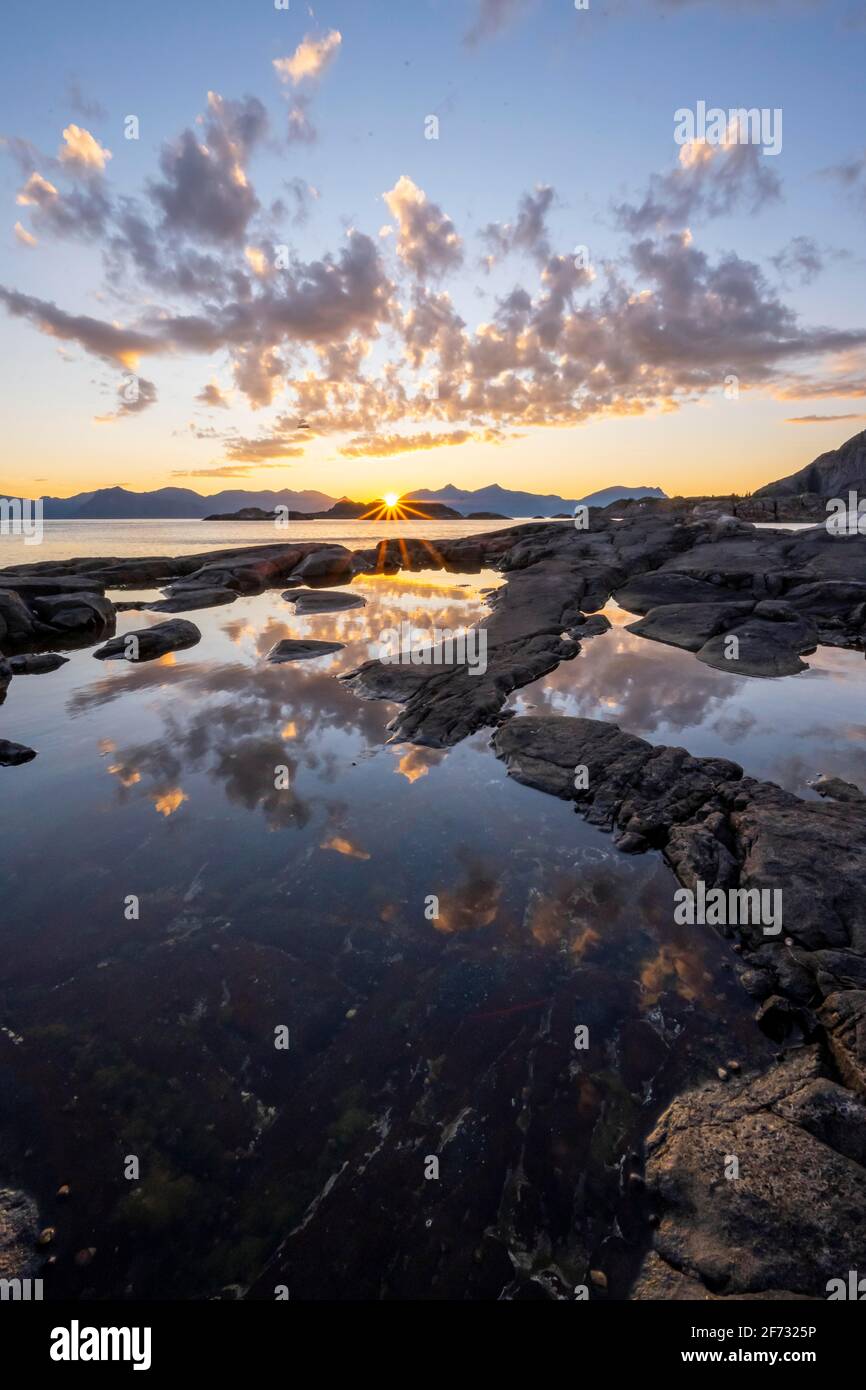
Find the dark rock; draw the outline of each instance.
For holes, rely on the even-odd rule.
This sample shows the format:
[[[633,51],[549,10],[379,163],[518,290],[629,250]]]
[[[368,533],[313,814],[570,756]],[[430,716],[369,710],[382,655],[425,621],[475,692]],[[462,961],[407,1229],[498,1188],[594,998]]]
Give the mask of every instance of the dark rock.
[[[306,584],[316,581],[330,584],[350,581],[356,572],[352,553],[344,547],[327,547],[305,557],[298,566],[293,577],[301,579]]]
[[[752,612],[755,605],[751,602],[732,601],[709,603],[695,602],[655,607],[644,617],[627,626],[627,630],[646,638],[697,652],[716,634],[727,632],[737,622]]]
[[[33,608],[37,617],[46,628],[68,638],[75,637],[88,640],[97,640],[114,629],[115,611],[111,602],[99,594],[91,592],[74,592],[66,594],[53,594],[33,598]]]
[[[580,619],[570,630],[568,635],[580,641],[604,634],[611,629],[611,622],[602,612],[588,615],[580,614]]]
[[[174,613],[202,609],[234,602],[238,596],[237,590],[221,587],[189,587],[184,589],[179,588],[168,597],[145,605],[150,611]]]
[[[779,677],[798,673],[809,668],[800,659],[800,653],[815,651],[818,641],[818,632],[813,624],[804,619],[782,620],[780,614],[768,619],[755,616],[709,639],[697,652],[697,659],[706,665],[738,675],[761,677]],[[738,642],[736,648],[731,648],[729,640],[734,636]]]
[[[37,755],[35,751],[27,747],[4,739],[0,739],[0,766],[18,766],[33,760]]]
[[[344,644],[330,642],[306,640],[284,639],[277,643],[267,654],[267,661],[273,664],[277,664],[308,659],[325,655],[343,649]]]
[[[28,675],[49,673],[68,663],[68,658],[56,653],[36,653],[38,654],[18,655],[9,658],[9,666],[14,675]]]
[[[366,600],[362,595],[337,591],[321,590],[297,590],[284,593],[283,598],[294,605],[296,614],[312,615],[357,608],[366,606]]]
[[[167,653],[192,647],[201,640],[201,632],[193,623],[180,619],[175,619],[116,637],[92,654],[98,659],[124,659],[134,662],[144,662],[159,658]]]
[[[645,614],[658,607],[680,606],[695,603],[707,603],[714,604],[728,597],[720,587],[689,575],[672,572],[657,571],[631,579],[613,594],[617,603],[627,611]]]

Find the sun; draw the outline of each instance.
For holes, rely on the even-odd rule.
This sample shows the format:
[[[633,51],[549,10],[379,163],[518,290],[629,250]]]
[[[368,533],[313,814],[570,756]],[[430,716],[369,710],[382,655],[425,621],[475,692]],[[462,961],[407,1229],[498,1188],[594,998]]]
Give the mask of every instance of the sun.
[[[393,492],[383,494],[383,501],[389,509],[394,509],[397,505],[399,501],[399,495]]]

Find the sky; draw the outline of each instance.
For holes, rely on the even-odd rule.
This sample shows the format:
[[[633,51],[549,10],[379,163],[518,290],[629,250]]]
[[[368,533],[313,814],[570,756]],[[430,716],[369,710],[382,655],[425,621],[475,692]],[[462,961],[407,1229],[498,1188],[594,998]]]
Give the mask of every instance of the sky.
[[[858,0],[589,0],[316,0],[150,0],[145,8],[103,0],[48,6],[5,0],[0,115],[0,397],[4,444],[0,486],[7,496],[67,495],[106,486],[317,490],[362,499],[413,489],[492,484],[577,498],[611,484],[660,486],[671,494],[745,492],[796,469],[866,427],[866,83],[866,5]],[[700,105],[726,113],[720,125],[688,124]],[[763,111],[763,129],[732,112]]]

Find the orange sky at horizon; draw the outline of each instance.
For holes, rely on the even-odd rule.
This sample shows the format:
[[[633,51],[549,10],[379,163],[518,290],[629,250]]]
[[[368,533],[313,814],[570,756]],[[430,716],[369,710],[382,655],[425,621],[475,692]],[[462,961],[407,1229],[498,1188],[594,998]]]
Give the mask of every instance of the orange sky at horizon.
[[[496,482],[505,488],[578,498],[610,484],[659,486],[669,494],[746,493],[802,467],[823,452],[837,448],[866,424],[866,416],[849,415],[798,425],[793,422],[790,403],[754,396],[734,401],[705,399],[677,410],[593,421],[579,427],[526,429],[499,444],[471,441],[461,445],[405,451],[388,457],[342,458],[333,440],[313,439],[304,458],[279,460],[267,465],[227,465],[224,460],[198,456],[190,463],[191,446],[200,456],[200,441],[191,441],[188,425],[168,432],[145,417],[137,421],[136,431],[125,431],[126,421],[106,427],[69,420],[67,436],[77,445],[59,464],[54,445],[58,421],[42,441],[30,423],[26,448],[32,462],[27,469],[13,466],[0,480],[8,496],[66,496],[117,485],[139,493],[173,485],[208,495],[225,490],[314,490],[361,500],[451,484],[471,490]],[[17,455],[14,422],[8,441],[7,460]],[[165,461],[160,468],[153,465],[157,455]]]

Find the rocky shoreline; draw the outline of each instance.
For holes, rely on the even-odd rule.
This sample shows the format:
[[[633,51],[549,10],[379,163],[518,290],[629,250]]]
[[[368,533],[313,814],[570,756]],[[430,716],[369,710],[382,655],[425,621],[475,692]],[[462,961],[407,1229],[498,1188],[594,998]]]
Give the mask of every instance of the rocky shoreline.
[[[866,1195],[866,921],[860,901],[866,870],[866,800],[858,789],[837,779],[818,788],[825,799],[811,803],[747,775],[737,764],[648,743],[609,723],[582,719],[510,717],[504,707],[509,694],[577,655],[582,641],[605,630],[598,612],[611,596],[640,618],[630,626],[638,636],[692,652],[698,661],[742,676],[781,678],[805,669],[804,658],[820,644],[866,650],[866,536],[831,536],[823,525],[798,533],[761,530],[714,507],[655,502],[590,512],[588,529],[542,521],[454,541],[392,540],[363,551],[313,543],[247,547],[176,558],[86,559],[18,566],[0,572],[0,699],[15,676],[55,670],[60,651],[106,643],[95,656],[144,660],[198,641],[194,624],[181,620],[114,637],[117,612],[129,607],[176,613],[233,602],[239,595],[288,588],[287,599],[351,582],[356,575],[440,569],[463,574],[494,568],[506,577],[479,628],[487,645],[483,673],[433,650],[411,666],[370,660],[341,679],[359,698],[392,700],[400,705],[390,727],[394,739],[443,749],[487,726],[512,777],[569,801],[595,824],[613,830],[623,852],[660,851],[683,887],[784,891],[784,931],[776,938],[746,928],[733,943],[742,987],[755,1000],[757,1024],[779,1047],[775,1067],[746,1076],[729,1075],[677,1098],[659,1119],[643,1154],[646,1214],[656,1234],[632,1294],[636,1298],[824,1298],[827,1281],[866,1263],[866,1241],[858,1218]],[[113,602],[105,591],[157,587],[165,597],[154,602]],[[7,763],[25,763],[35,752],[7,742]],[[733,1155],[739,1163],[738,1180],[726,1180],[725,1161]],[[577,767],[586,769],[585,786],[574,786]],[[298,654],[273,651],[272,661]]]

